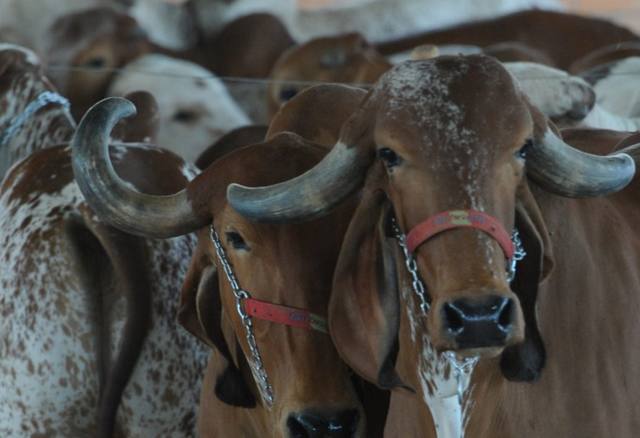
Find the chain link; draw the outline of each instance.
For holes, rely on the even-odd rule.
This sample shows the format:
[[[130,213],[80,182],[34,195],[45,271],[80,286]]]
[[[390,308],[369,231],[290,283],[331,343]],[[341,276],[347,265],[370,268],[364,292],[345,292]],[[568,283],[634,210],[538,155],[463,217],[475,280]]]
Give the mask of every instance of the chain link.
[[[253,326],[251,318],[246,312],[243,306],[243,300],[250,298],[250,294],[240,287],[231,265],[227,258],[219,237],[212,224],[210,227],[210,237],[215,248],[217,256],[232,289],[236,303],[236,310],[242,321],[246,334],[246,338],[252,358],[250,365],[254,378],[258,384],[259,390],[264,401],[270,408],[273,404],[274,399],[273,390],[268,379],[253,331]]]
[[[508,262],[507,280],[510,284],[515,277],[516,273],[516,267],[518,262],[524,259],[527,254],[524,248],[520,238],[518,230],[514,228],[511,238],[515,248],[514,254]]]
[[[4,131],[0,137],[0,147],[6,145],[20,129],[28,119],[32,117],[38,110],[51,103],[57,103],[63,106],[67,113],[69,112],[70,104],[68,100],[55,92],[47,91],[41,93],[32,101],[27,105],[23,112],[12,121],[8,128]]]
[[[415,293],[418,297],[420,301],[420,308],[423,315],[427,314],[430,308],[430,305],[427,299],[424,284],[420,278],[417,263],[409,251],[406,244],[406,238],[399,228],[396,221],[395,217],[391,217],[391,222],[394,235],[403,253],[405,260],[405,265],[412,278],[412,287]]]

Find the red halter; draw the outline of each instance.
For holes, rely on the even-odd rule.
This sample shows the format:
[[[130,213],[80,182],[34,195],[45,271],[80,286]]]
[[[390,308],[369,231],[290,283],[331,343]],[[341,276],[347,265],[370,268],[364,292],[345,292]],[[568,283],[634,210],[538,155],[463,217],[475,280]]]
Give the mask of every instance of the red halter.
[[[435,215],[420,223],[410,230],[407,236],[407,247],[410,253],[413,253],[418,247],[429,239],[438,234],[447,230],[463,227],[472,227],[483,231],[495,239],[501,247],[507,259],[510,260],[514,253],[514,247],[510,235],[503,227],[498,220],[487,214],[476,210],[450,210]]]
[[[244,308],[248,315],[260,319],[289,326],[328,333],[327,324],[326,319],[307,310],[303,309],[280,305],[270,303],[251,298],[246,298],[243,302]]]

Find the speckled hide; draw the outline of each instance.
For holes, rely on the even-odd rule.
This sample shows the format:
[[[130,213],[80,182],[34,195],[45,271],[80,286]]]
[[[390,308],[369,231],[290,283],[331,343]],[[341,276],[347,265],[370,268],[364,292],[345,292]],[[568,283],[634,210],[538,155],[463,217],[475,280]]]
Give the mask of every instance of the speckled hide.
[[[101,223],[88,208],[72,177],[70,150],[63,145],[37,152],[11,169],[0,189],[0,385],[0,437],[42,436],[75,437],[109,436],[104,432],[114,425],[108,414],[118,412],[113,435],[132,437],[193,437],[201,377],[207,357],[206,349],[176,324],[176,311],[179,292],[195,241],[192,235],[166,240],[145,239],[125,234]],[[139,145],[112,147],[112,159],[118,172],[140,191],[164,194],[178,189],[194,176],[182,162],[170,153]],[[158,168],[157,174],[140,169]]]
[[[56,92],[55,88],[44,75],[39,59],[34,52],[19,46],[0,43],[0,138],[25,111],[28,105],[36,99],[42,92]],[[26,157],[34,151],[70,140],[75,124],[67,110],[60,104],[51,103],[43,107],[27,118],[21,128],[10,138],[6,144],[0,146],[0,178],[4,175],[10,165]]]

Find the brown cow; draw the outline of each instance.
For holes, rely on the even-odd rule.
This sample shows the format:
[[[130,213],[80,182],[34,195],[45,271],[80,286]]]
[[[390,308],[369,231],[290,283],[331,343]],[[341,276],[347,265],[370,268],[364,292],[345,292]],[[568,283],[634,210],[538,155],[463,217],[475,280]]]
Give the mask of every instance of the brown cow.
[[[48,75],[61,93],[71,101],[73,114],[78,118],[94,103],[105,96],[108,87],[115,73],[114,69],[120,68],[141,54],[150,51],[150,45],[145,34],[132,17],[107,7],[89,9],[60,17],[52,26],[43,53]]]
[[[520,43],[549,57],[555,67],[566,69],[576,60],[601,47],[628,41],[639,41],[640,37],[629,30],[602,19],[552,11],[538,10],[529,10],[514,13],[496,18],[463,24],[389,41],[376,43],[376,48],[384,55],[407,51],[421,44],[469,44],[482,47],[505,42]]]
[[[360,35],[356,33],[351,33],[337,36],[318,38],[299,46],[295,46],[283,53],[274,66],[270,76],[273,81],[269,86],[268,97],[268,108],[272,116],[283,102],[287,101],[301,90],[311,85],[306,81],[317,82],[331,82],[367,85],[376,81],[378,77],[390,68],[391,64],[383,57]]]
[[[443,57],[400,64],[384,75],[342,128],[338,143],[318,165],[293,180],[258,188],[230,185],[227,194],[230,204],[246,217],[265,222],[299,221],[324,215],[364,184],[360,202],[345,238],[335,272],[329,327],[341,355],[358,374],[393,392],[387,428],[389,436],[416,436],[467,437],[634,436],[638,430],[640,379],[636,370],[640,357],[634,341],[640,334],[640,321],[635,317],[639,304],[637,265],[640,255],[635,221],[639,214],[635,183],[619,194],[582,201],[567,198],[601,196],[619,191],[631,181],[635,172],[634,159],[623,153],[604,157],[583,153],[562,141],[544,116],[529,103],[504,67],[491,58],[476,55],[467,57]],[[527,254],[511,277],[511,264],[522,248]],[[538,382],[523,387],[522,380]],[[402,391],[411,388],[415,396]]]
[[[312,166],[326,153],[326,147],[313,144],[292,133],[283,133],[269,141],[228,153],[214,162],[185,190],[169,197],[143,195],[128,188],[109,168],[108,159],[95,167],[97,156],[103,153],[108,133],[117,120],[132,110],[123,99],[109,99],[94,107],[81,122],[74,141],[74,167],[82,190],[102,219],[124,230],[140,234],[167,237],[199,229],[199,243],[183,288],[180,320],[187,329],[219,352],[210,361],[201,398],[200,436],[365,437],[365,417],[348,369],[339,358],[326,332],[289,327],[260,319],[252,313],[250,331],[255,337],[258,354],[249,347],[247,322],[238,314],[237,305],[250,312],[254,302],[236,298],[248,292],[252,299],[287,306],[288,319],[308,321],[315,318],[300,312],[304,309],[322,317],[326,315],[333,270],[344,232],[353,210],[349,203],[329,217],[310,223],[282,226],[254,224],[233,211],[226,202],[225,189],[228,184],[239,179],[251,184],[271,184],[291,177]],[[230,274],[224,268],[227,260],[242,291],[233,288]]]

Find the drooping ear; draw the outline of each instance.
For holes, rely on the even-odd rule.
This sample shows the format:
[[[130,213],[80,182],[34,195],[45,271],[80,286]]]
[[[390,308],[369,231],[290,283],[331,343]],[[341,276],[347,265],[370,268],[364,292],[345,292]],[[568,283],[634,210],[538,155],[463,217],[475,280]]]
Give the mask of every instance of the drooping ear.
[[[215,391],[216,396],[223,402],[233,406],[246,407],[255,407],[256,400],[241,372],[233,359],[230,348],[225,339],[222,327],[222,313],[217,270],[200,246],[194,256],[181,292],[180,307],[178,313],[178,320],[185,329],[205,343],[218,350],[228,365],[216,380]]]
[[[133,118],[121,120],[112,133],[112,138],[125,142],[155,143],[155,138],[157,133],[159,121],[159,114],[158,105],[154,97],[149,93],[145,91],[137,91],[127,94],[125,97],[136,105],[137,113]]]
[[[523,311],[525,322],[525,338],[522,343],[508,348],[503,352],[501,359],[501,367],[504,377],[513,381],[534,381],[538,379],[545,364],[546,354],[543,341],[538,328],[535,310],[539,284],[549,276],[553,266],[553,256],[549,234],[536,201],[525,183],[520,187],[516,207],[516,226],[526,253],[525,258],[518,263],[515,277],[511,285],[513,290],[519,298]]]
[[[399,301],[397,287],[397,272],[391,244],[385,233],[385,224],[389,209],[385,194],[381,190],[365,194],[354,215],[344,239],[334,276],[333,288],[329,309],[329,322],[330,332],[339,354],[352,369],[363,378],[384,389],[389,389],[403,385],[395,370],[395,361],[398,345],[397,340],[399,325]]]

